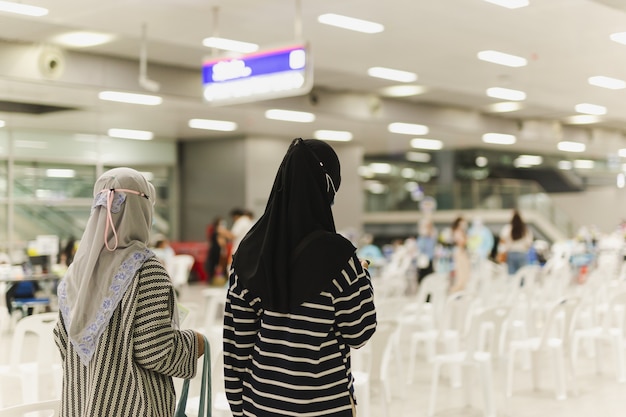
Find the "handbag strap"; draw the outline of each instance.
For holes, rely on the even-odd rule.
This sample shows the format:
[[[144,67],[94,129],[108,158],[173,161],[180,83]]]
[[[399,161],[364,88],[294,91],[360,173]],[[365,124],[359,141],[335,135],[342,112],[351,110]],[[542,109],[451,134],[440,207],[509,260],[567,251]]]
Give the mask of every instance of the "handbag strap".
[[[201,386],[199,404],[198,417],[212,417],[212,400],[211,377],[211,358],[210,345],[206,336],[202,335],[204,340],[204,344],[203,367],[201,377]],[[190,379],[185,379],[182,388],[180,396],[175,413],[174,417],[186,417],[185,411],[187,403]]]

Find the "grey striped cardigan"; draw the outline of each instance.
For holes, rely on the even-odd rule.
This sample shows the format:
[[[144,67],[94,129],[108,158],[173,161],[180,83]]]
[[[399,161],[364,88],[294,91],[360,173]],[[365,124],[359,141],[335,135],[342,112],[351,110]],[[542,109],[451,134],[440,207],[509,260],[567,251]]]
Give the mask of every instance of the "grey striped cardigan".
[[[192,330],[179,331],[172,328],[172,317],[175,300],[171,281],[164,268],[155,258],[150,258],[138,271],[101,337],[93,357],[88,366],[82,364],[73,346],[69,341],[61,315],[54,331],[55,341],[61,354],[63,366],[63,379],[61,417],[172,417],[176,401],[172,377],[191,378],[196,372],[198,343]]]

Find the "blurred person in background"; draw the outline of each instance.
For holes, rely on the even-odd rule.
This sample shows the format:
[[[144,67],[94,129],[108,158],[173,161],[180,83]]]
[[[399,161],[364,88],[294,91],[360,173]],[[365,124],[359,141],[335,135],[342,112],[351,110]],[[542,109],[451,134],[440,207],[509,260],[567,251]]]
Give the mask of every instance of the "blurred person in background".
[[[431,218],[426,217],[420,221],[418,229],[417,246],[418,251],[417,260],[417,275],[418,285],[428,275],[434,273],[434,264],[435,252],[438,241],[438,232]]]
[[[464,217],[460,216],[456,218],[451,227],[453,244],[453,268],[454,273],[453,278],[453,282],[450,291],[452,293],[464,290],[470,277],[471,267],[469,255],[467,248],[467,223]]]
[[[505,254],[509,275],[513,275],[522,267],[528,264],[528,253],[533,241],[533,233],[523,220],[518,210],[514,210],[511,221],[502,228],[500,236],[499,252]]]

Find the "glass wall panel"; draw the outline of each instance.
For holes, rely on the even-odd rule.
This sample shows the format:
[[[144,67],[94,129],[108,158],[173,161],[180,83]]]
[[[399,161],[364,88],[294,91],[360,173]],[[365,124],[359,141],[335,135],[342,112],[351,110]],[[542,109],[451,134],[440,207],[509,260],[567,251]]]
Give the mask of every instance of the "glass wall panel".
[[[33,198],[44,201],[61,201],[73,198],[91,198],[95,179],[95,166],[91,165],[62,164],[56,163],[23,162],[19,161],[14,163],[14,179],[13,198]]]

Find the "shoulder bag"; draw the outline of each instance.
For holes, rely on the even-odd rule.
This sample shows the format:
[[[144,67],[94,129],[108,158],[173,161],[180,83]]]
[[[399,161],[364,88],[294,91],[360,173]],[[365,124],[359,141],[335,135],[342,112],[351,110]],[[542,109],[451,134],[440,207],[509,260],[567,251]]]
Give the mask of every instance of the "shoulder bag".
[[[211,361],[210,346],[207,338],[203,334],[204,342],[204,349],[202,373],[201,378],[201,388],[199,400],[199,408],[196,417],[211,417],[212,413],[211,382]],[[187,417],[186,412],[190,379],[185,379],[175,413],[173,417]]]

